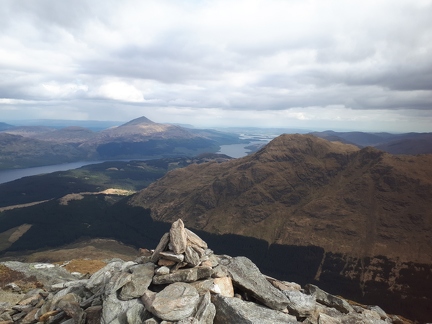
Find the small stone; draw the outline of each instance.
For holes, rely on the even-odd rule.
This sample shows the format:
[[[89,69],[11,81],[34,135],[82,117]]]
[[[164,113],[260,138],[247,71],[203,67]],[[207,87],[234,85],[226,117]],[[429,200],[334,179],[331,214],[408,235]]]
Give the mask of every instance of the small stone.
[[[21,321],[20,323],[23,324],[32,324],[36,322],[37,321],[36,314],[38,310],[36,307],[35,309],[34,309],[28,313],[27,314]]]
[[[187,266],[188,264],[185,262],[179,262],[181,263],[177,263],[172,270],[174,272],[178,270]]]
[[[91,306],[85,310],[86,316],[86,324],[100,324],[101,322],[102,310],[102,306]]]
[[[214,283],[213,279],[208,279],[204,280],[201,280],[189,283],[195,287],[198,292],[200,296],[212,290],[214,286]]]
[[[334,318],[322,313],[319,316],[318,320],[318,324],[341,324],[341,323],[340,319]]]
[[[141,256],[144,256],[151,257],[152,253],[151,251],[145,248],[139,248],[139,252]]]
[[[316,300],[314,296],[304,294],[297,290],[284,290],[283,292],[287,297],[289,301],[288,306],[290,313],[294,314],[298,317],[307,317],[315,311],[316,307]]]
[[[159,320],[158,322],[155,318],[151,318],[146,320],[142,323],[145,324],[159,324]]]
[[[184,253],[187,245],[187,235],[185,230],[183,220],[179,219],[173,223],[170,230],[169,234],[170,236],[170,243],[172,246],[172,250],[175,254],[179,254]]]
[[[204,241],[197,235],[188,229],[186,227],[185,230],[187,236],[187,240],[189,245],[194,245],[199,247],[205,250],[206,249],[208,248],[207,243]]]
[[[305,286],[305,287],[308,293],[315,296],[317,302],[318,302],[329,307],[332,307],[343,313],[349,313],[354,311],[354,310],[348,303],[348,302],[341,298],[330,294],[322,290],[318,287],[314,285],[309,284]]]
[[[187,264],[194,267],[199,265],[201,261],[200,262],[200,257],[198,253],[190,246],[187,246],[185,250],[185,262],[189,263]]]
[[[84,311],[80,308],[78,295],[77,297],[74,293],[69,293],[64,296],[59,300],[56,307],[64,311],[67,315],[73,319],[75,323],[80,323],[83,321],[84,315]]]
[[[199,265],[209,267],[210,267],[211,269],[212,265],[211,261],[207,260],[204,261],[200,263],[202,264]]]
[[[177,262],[183,262],[184,260],[184,255],[182,254],[176,254],[170,251],[166,251],[164,252],[160,252],[160,258]]]
[[[5,285],[6,290],[7,289],[9,289],[14,292],[21,292],[21,289],[16,283],[12,282]]]
[[[53,310],[55,311],[50,311],[43,314],[39,317],[38,321],[40,322],[44,322],[48,321],[49,318],[53,316],[58,314],[61,311],[59,310]]]
[[[176,262],[174,261],[160,258],[158,261],[158,265],[161,266],[171,267],[172,266],[176,264]]]
[[[151,257],[151,261],[155,263],[156,262],[159,260],[159,253],[165,250],[168,245],[170,238],[170,233],[165,233],[160,240],[160,241],[153,253]]]
[[[379,314],[381,319],[384,320],[385,320],[389,317],[388,316],[384,310],[378,306],[370,306],[369,309],[373,311],[374,311]]]
[[[213,279],[215,286],[218,286],[219,288],[220,294],[226,297],[234,297],[234,290],[231,278],[229,277],[225,277],[221,278],[217,278]]]
[[[157,269],[156,268],[155,274],[158,275],[166,275],[170,273],[170,269],[166,266],[163,266],[161,267]]]

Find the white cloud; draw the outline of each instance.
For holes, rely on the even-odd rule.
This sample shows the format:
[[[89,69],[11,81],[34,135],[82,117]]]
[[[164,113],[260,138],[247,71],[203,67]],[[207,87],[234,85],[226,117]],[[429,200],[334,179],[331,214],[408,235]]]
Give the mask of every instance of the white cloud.
[[[432,1],[420,0],[343,1],[257,0],[174,1],[170,0],[148,1],[131,0],[121,1],[84,1],[64,2],[52,0],[27,1],[23,0],[5,0],[0,8],[1,21],[0,76],[0,108],[1,116],[37,115],[55,108],[47,100],[54,101],[68,107],[71,115],[96,119],[137,117],[146,113],[164,116],[164,108],[193,113],[197,122],[218,121],[225,124],[244,121],[258,125],[261,118],[280,125],[278,111],[304,123],[316,120],[314,116],[333,116],[323,121],[350,121],[351,116],[373,116],[370,121],[398,116],[400,122],[410,117],[417,119],[420,111],[432,117],[432,23],[430,16]],[[112,109],[110,113],[101,115],[101,100]],[[16,110],[5,110],[4,105],[15,105]],[[240,114],[246,118],[228,118]],[[406,127],[393,123],[394,128]],[[219,112],[214,116],[209,109]],[[23,103],[32,101],[32,107]]]

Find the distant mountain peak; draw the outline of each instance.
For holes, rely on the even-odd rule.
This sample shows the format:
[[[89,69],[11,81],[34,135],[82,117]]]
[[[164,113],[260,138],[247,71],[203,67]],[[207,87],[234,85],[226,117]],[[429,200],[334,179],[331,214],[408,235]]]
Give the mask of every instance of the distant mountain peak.
[[[134,126],[146,124],[154,124],[156,123],[143,116],[138,118],[137,118],[130,121],[120,126]]]

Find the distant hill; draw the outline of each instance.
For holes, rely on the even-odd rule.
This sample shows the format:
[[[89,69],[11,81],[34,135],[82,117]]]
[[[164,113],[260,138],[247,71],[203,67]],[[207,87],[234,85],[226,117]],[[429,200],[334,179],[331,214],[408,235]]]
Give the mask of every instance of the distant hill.
[[[6,130],[15,127],[12,125],[10,125],[6,123],[0,122],[0,131]]]
[[[46,134],[56,130],[55,128],[43,126],[19,126],[15,127],[9,128],[3,131],[5,133],[27,137],[34,138],[34,137],[42,134]]]
[[[403,302],[411,307],[417,302],[427,309],[432,308],[432,242],[430,238],[432,219],[432,155],[408,156],[395,156],[370,147],[360,149],[353,145],[330,142],[311,135],[281,135],[255,154],[220,164],[213,163],[194,165],[171,172],[131,198],[130,204],[151,210],[152,219],[169,223],[176,218],[182,218],[188,227],[219,235],[229,233],[265,240],[269,244],[284,247],[320,247],[324,252],[318,262],[310,266],[315,268],[315,279],[326,282],[334,287],[343,284],[357,294],[369,299],[386,297],[393,304],[402,302],[400,296],[410,296]]]
[[[75,126],[71,126],[60,129],[36,134],[32,137],[34,138],[45,141],[59,143],[75,143],[80,144],[86,141],[90,140],[95,136],[95,132],[94,132],[89,129],[81,127]]]
[[[432,133],[411,133],[409,134],[405,134],[394,138],[394,139],[375,145],[375,147],[381,150],[394,154],[409,154],[413,155],[420,154],[432,154]]]
[[[23,126],[11,128],[1,132],[3,139],[0,148],[0,168],[19,168],[85,160],[136,159],[181,156],[193,156],[203,153],[213,153],[218,151],[219,145],[240,142],[236,136],[213,132],[200,133],[196,130],[192,132],[185,128],[173,125],[156,123],[143,116],[116,127],[109,128],[99,132],[95,132],[83,127],[73,126],[57,129],[49,127],[31,126]],[[5,135],[6,133],[10,135],[19,135],[23,138],[17,137],[13,139]],[[30,149],[27,149],[30,143],[34,143]]]
[[[411,155],[422,154],[432,154],[432,133],[414,133],[394,134],[382,132],[380,133],[354,132],[343,132],[326,131],[322,132],[313,132],[309,134],[331,141],[338,141],[347,144],[354,144],[361,148],[367,146],[371,146],[392,154],[407,154]]]
[[[86,153],[75,146],[68,144],[58,144],[53,142],[49,142],[27,137],[0,132],[0,169],[21,168],[32,166],[37,166],[63,163],[67,162],[83,160],[87,157]]]

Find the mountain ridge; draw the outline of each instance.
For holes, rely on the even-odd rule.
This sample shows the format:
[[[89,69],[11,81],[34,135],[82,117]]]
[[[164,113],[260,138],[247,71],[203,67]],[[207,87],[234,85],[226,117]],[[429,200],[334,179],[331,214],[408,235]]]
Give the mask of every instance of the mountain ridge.
[[[264,239],[270,243],[284,243],[295,244],[296,239],[312,245],[324,246],[327,251],[344,253],[352,251],[350,245],[337,247],[329,242],[313,243],[317,238],[308,241],[288,226],[290,222],[310,229],[311,233],[320,232],[343,237],[353,244],[361,238],[366,244],[372,237],[376,244],[370,253],[355,247],[359,255],[369,255],[373,253],[389,254],[388,248],[391,232],[376,222],[371,223],[365,215],[374,208],[378,210],[375,218],[396,226],[387,215],[383,207],[397,212],[404,209],[406,203],[416,213],[410,216],[399,212],[400,221],[413,225],[427,243],[428,237],[422,228],[408,217],[418,218],[418,222],[431,222],[426,216],[429,204],[425,198],[432,196],[432,172],[429,166],[432,161],[432,155],[413,157],[397,157],[370,147],[359,150],[356,146],[330,142],[307,135],[282,135],[254,154],[221,164],[195,166],[173,171],[132,198],[131,204],[151,209],[153,217],[158,220],[167,221],[176,215],[184,217],[186,223],[191,227],[216,233],[229,233],[231,228],[236,228],[235,233]],[[280,229],[271,233],[263,231],[256,233],[258,222],[263,226]],[[432,262],[432,255],[419,253],[417,261]],[[368,233],[367,226],[373,224],[381,229],[376,236]],[[413,195],[403,198],[402,187],[398,190],[398,185],[409,187]],[[335,209],[339,210],[330,224],[328,219]],[[404,254],[411,259],[413,254],[406,248]],[[416,207],[416,199],[420,199],[423,203]],[[359,198],[359,190],[367,193]],[[345,224],[347,220],[357,225]],[[290,233],[291,239],[282,229]],[[426,189],[423,193],[418,188]],[[223,217],[215,215],[232,215]],[[327,226],[334,228],[328,231]]]

